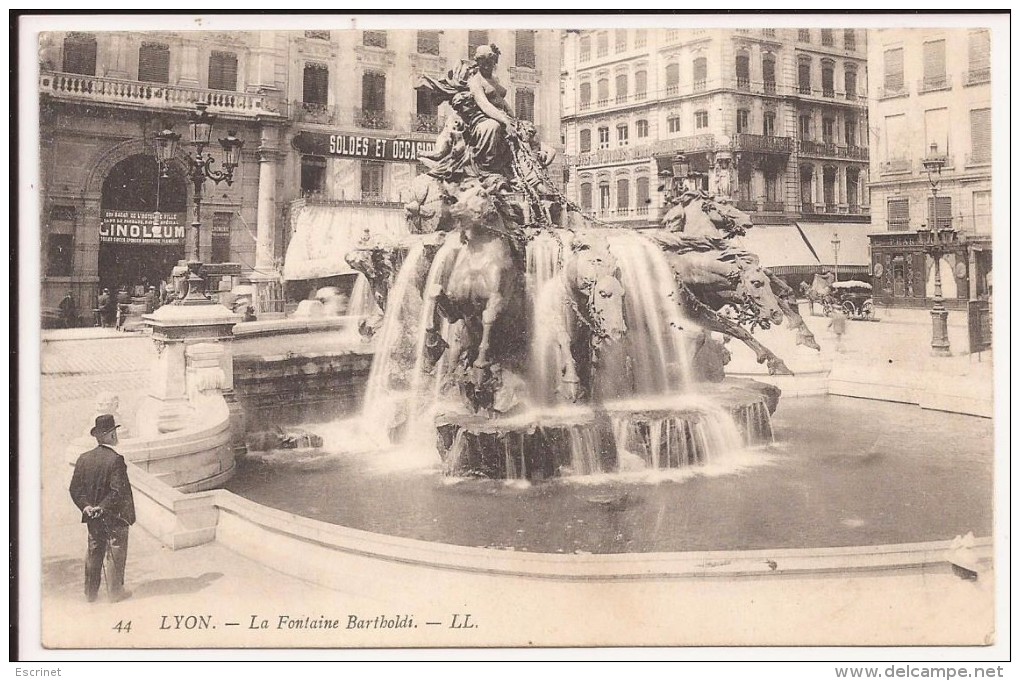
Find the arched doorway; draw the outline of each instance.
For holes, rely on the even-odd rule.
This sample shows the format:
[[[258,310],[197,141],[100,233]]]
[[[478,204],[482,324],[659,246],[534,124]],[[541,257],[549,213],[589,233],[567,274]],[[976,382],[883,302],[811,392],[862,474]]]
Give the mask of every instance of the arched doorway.
[[[100,288],[108,288],[112,291],[125,285],[131,293],[137,286],[152,285],[168,276],[174,264],[183,258],[186,230],[185,219],[187,192],[184,178],[174,168],[164,177],[160,171],[155,157],[147,154],[135,154],[119,162],[110,170],[103,183],[100,206],[100,237],[98,271]]]

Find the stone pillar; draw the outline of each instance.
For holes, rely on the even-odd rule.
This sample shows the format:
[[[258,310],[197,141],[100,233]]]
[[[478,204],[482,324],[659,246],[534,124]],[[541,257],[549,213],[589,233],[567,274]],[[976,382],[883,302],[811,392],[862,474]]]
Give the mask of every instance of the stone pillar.
[[[261,130],[261,143],[258,149],[259,175],[257,210],[256,249],[255,271],[252,276],[252,282],[256,289],[255,301],[256,315],[260,317],[267,314],[282,314],[282,283],[277,269],[275,241],[277,216],[276,195],[276,169],[282,154],[278,147],[279,128],[267,125]]]
[[[978,299],[978,276],[976,252],[974,248],[968,245],[967,249],[968,257],[968,272],[969,294],[969,299],[973,301]]]
[[[180,62],[180,71],[178,79],[178,84],[190,87],[199,87],[199,50],[197,45],[193,44],[185,44],[183,47]]]
[[[837,196],[837,202],[844,211],[848,204],[847,189],[847,181],[846,166],[837,166],[836,186]]]
[[[99,288],[98,263],[99,259],[100,195],[88,195],[84,200],[82,219],[76,223],[74,238],[75,248],[73,268],[74,275],[79,277],[82,284],[82,303],[87,303],[88,309],[83,308],[79,311],[84,315],[91,314],[92,306],[98,303]]]
[[[813,164],[813,185],[816,208],[819,212],[824,212],[824,172],[822,166],[818,164]]]

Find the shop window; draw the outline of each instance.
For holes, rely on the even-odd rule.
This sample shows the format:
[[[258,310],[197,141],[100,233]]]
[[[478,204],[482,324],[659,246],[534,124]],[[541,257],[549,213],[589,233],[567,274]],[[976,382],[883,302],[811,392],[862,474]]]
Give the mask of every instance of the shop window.
[[[210,55],[208,74],[208,88],[214,90],[233,91],[237,89],[238,60],[236,54],[230,52],[212,51]]]
[[[324,64],[310,62],[305,64],[303,74],[303,91],[302,100],[304,104],[314,107],[326,107],[328,100],[328,84],[329,76],[328,67]]]
[[[385,31],[364,31],[362,35],[363,41],[363,46],[372,47],[385,49],[387,46],[387,35]]]
[[[169,45],[163,43],[143,42],[139,49],[138,81],[145,82],[169,83]]]
[[[515,93],[515,115],[519,120],[534,121],[535,113],[535,95],[532,90],[524,88],[518,88]]]
[[[217,263],[230,262],[230,238],[233,212],[215,212],[213,215],[211,239],[211,262]]]
[[[94,76],[96,72],[97,41],[93,34],[72,32],[67,35],[63,42],[63,60],[62,71],[66,73]]]
[[[47,238],[47,262],[46,275],[51,276],[57,276],[68,277],[73,275],[73,234],[50,234]]]
[[[384,163],[364,161],[361,164],[361,199],[376,200],[383,198]]]
[[[302,195],[315,195],[320,194],[325,190],[326,159],[318,156],[302,156],[301,161],[301,189]]]
[[[417,51],[419,54],[440,55],[440,31],[429,31],[419,30],[417,33]]]
[[[531,68],[536,68],[535,45],[535,30],[517,30],[515,33],[515,63],[516,67]]]

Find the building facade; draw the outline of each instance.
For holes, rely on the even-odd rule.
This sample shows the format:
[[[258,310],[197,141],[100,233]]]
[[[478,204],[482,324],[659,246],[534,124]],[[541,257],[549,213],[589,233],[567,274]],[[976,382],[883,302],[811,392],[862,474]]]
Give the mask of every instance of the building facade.
[[[627,228],[655,225],[664,202],[658,177],[678,151],[685,155],[706,191],[729,197],[759,225],[792,226],[808,242],[828,242],[832,234],[841,233],[843,268],[867,269],[866,235],[869,216],[868,174],[867,47],[865,30],[774,29],[692,29],[688,30],[632,29],[567,32],[564,37],[563,82],[563,139],[569,165],[568,195],[597,220]],[[832,247],[827,244],[806,262],[779,265],[807,273],[833,263]]]
[[[342,270],[344,239],[336,230],[403,224],[402,206],[418,166],[416,155],[431,146],[447,112],[414,87],[418,75],[440,76],[483,44],[496,44],[502,52],[496,76],[508,90],[507,100],[519,117],[533,120],[546,140],[557,142],[559,123],[559,34],[552,31],[314,31],[90,33],[51,32],[40,38],[40,108],[42,212],[43,308],[53,307],[71,289],[81,311],[94,307],[100,289],[158,282],[184,256],[194,189],[186,177],[183,155],[163,173],[155,159],[154,134],[169,127],[180,133],[186,150],[188,114],[202,101],[216,117],[210,151],[218,160],[220,152],[215,140],[232,130],[245,143],[232,185],[206,183],[202,203],[199,258],[206,262],[233,262],[254,282],[277,280],[302,214],[319,213],[306,237],[328,269]],[[260,312],[276,307],[278,292],[260,302]]]
[[[891,29],[874,31],[869,46],[869,59],[878,74],[872,89],[871,117],[876,131],[871,140],[873,216],[871,242],[876,301],[891,305],[929,307],[934,293],[934,260],[922,247],[919,229],[951,227],[958,231],[957,241],[939,264],[943,293],[949,307],[964,307],[968,301],[986,300],[990,293],[992,213],[991,204],[991,100],[990,35],[986,29]],[[935,195],[923,162],[938,158],[944,163]]]

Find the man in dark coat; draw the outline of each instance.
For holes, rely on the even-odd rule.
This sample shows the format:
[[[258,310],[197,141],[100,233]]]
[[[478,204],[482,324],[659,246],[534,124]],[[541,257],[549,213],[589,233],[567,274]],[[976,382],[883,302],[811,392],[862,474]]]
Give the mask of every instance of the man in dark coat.
[[[114,325],[116,313],[116,299],[110,295],[109,288],[104,288],[98,299],[98,308],[102,327],[109,327]]]
[[[90,432],[97,440],[98,446],[80,456],[76,463],[69,491],[72,499],[82,513],[82,522],[88,525],[88,545],[85,564],[85,595],[89,602],[96,601],[105,560],[107,586],[112,601],[117,602],[130,597],[131,593],[124,589],[124,574],[127,554],[129,526],[135,522],[135,510],[125,460],[113,447],[118,444],[117,423],[112,415],[104,414],[96,417],[95,425]]]

